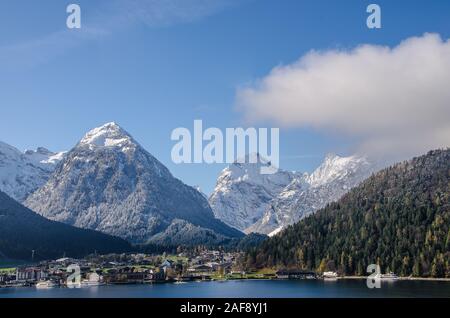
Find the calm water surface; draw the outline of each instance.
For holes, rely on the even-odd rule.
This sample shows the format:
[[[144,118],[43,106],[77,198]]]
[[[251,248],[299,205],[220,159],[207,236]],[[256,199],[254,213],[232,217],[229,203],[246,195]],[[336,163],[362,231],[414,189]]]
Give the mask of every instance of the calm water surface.
[[[192,282],[181,284],[129,285],[113,285],[73,289],[65,288],[56,288],[45,290],[39,290],[33,287],[23,288],[0,288],[0,298],[55,298],[151,298],[199,298],[203,297],[218,298],[246,298],[265,298],[300,298],[305,297],[309,298],[336,297],[450,297],[450,282],[408,281],[383,282],[380,289],[368,289],[365,280],[346,280],[332,281],[312,280],[290,281],[248,280],[242,281],[228,281]]]

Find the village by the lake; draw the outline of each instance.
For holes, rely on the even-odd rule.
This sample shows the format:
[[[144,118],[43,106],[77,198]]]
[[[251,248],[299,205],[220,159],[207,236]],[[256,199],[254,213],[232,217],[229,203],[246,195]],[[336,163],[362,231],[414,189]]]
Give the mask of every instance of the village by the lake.
[[[273,269],[264,269],[257,271],[245,271],[241,259],[243,254],[239,252],[228,252],[217,250],[200,249],[195,251],[183,252],[176,254],[165,254],[157,255],[140,253],[130,254],[91,255],[82,259],[76,259],[68,257],[0,268],[0,288],[15,287],[31,287],[42,288],[65,287],[84,287],[115,284],[142,284],[179,283],[192,281],[236,280],[249,279],[316,279],[320,278],[331,279],[337,278],[337,274],[332,272],[318,273],[311,271],[292,269],[277,270]]]

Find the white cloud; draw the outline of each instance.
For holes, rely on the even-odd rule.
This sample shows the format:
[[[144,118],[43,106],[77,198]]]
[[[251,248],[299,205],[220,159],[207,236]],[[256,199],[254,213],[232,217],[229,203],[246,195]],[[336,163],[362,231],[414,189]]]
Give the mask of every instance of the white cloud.
[[[252,85],[237,91],[237,106],[249,121],[269,121],[285,127],[307,127],[328,132],[339,133],[360,140],[359,150],[370,155],[378,155],[388,158],[400,159],[425,152],[430,149],[450,146],[450,40],[443,41],[437,34],[426,34],[420,37],[409,38],[393,48],[371,45],[362,45],[350,51],[333,50],[308,53],[293,64],[274,68],[269,74]]]

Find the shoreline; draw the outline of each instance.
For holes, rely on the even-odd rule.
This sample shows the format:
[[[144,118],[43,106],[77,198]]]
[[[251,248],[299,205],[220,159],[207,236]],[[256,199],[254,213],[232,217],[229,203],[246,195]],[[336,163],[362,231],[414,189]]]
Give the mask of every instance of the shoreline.
[[[420,277],[399,277],[396,279],[391,281],[399,280],[406,281],[435,281],[450,282],[450,278],[440,278]],[[345,276],[341,277],[338,277],[338,279],[356,280],[359,279],[366,279],[369,277],[367,276]]]
[[[201,281],[186,281],[181,283],[198,282],[215,282],[238,281],[300,281],[303,279],[287,279],[265,278],[260,279],[256,278],[241,278],[239,279],[216,279]],[[445,282],[450,282],[450,278],[438,278],[416,277],[399,277],[394,280],[386,280],[390,282],[401,281],[422,281]],[[365,276],[345,276],[341,277],[337,277],[336,280],[365,280],[369,277]],[[5,288],[32,288],[36,286],[28,286],[0,285],[0,289]],[[136,283],[120,283],[122,284],[114,283],[109,283],[104,286],[125,285],[136,285]],[[175,281],[166,281],[164,282],[159,282],[162,284],[175,284]],[[318,278],[317,280],[325,280],[322,278]],[[66,286],[57,286],[63,288]]]

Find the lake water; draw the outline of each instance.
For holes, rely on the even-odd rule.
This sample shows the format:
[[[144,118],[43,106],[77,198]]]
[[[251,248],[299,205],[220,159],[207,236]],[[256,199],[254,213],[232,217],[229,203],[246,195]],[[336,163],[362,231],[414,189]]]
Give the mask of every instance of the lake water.
[[[450,297],[450,282],[422,281],[406,281],[382,282],[380,289],[368,289],[365,280],[343,280],[333,281],[311,280],[288,281],[278,280],[243,280],[241,281],[224,281],[192,282],[180,284],[130,285],[113,285],[73,289],[65,288],[56,288],[45,290],[39,290],[33,287],[21,288],[0,288],[0,298],[107,298],[306,298],[353,297]]]

